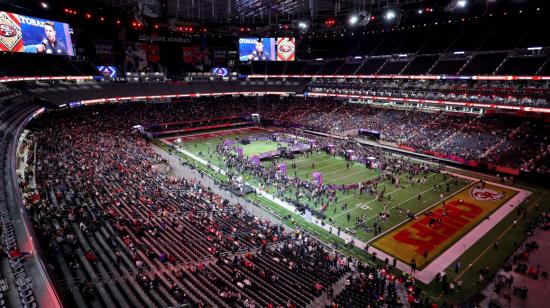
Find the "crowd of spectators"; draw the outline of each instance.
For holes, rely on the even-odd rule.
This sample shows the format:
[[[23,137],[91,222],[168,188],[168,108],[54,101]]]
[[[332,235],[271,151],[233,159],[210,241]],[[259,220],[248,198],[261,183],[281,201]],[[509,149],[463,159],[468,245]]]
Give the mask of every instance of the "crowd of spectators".
[[[329,79],[316,81],[310,84],[309,89],[314,92],[344,93],[377,96],[385,96],[409,98],[419,98],[455,101],[462,101],[492,104],[538,107],[550,107],[550,102],[547,81],[530,81],[522,83],[507,83],[470,80],[466,81],[448,80],[410,80],[406,79],[400,80],[350,80],[342,81]]]
[[[280,225],[250,214],[240,204],[231,204],[214,193],[197,179],[169,176],[160,171],[166,162],[157,155],[147,141],[131,128],[138,123],[155,123],[166,118],[180,120],[182,112],[177,115],[164,112],[176,107],[167,105],[130,104],[115,106],[97,106],[49,113],[35,120],[31,126],[30,140],[36,144],[36,156],[28,160],[29,169],[35,170],[35,178],[21,178],[21,185],[26,195],[26,205],[46,256],[58,275],[73,291],[73,300],[116,306],[128,301],[133,305],[166,306],[186,302],[199,306],[226,306],[235,301],[246,307],[283,305],[288,307],[305,306],[319,294],[312,291],[304,296],[280,291],[297,287],[308,290],[316,284],[329,285],[346,269],[336,265],[347,262],[339,256],[324,250],[324,246],[302,233],[289,233]],[[236,268],[223,266],[223,260],[246,252],[251,251],[238,264],[243,264],[240,275],[230,273]],[[277,282],[257,285],[260,279],[267,279],[268,272]],[[213,260],[221,270],[206,271]],[[210,285],[218,286],[217,292],[207,291]],[[317,275],[320,270],[327,275]]]

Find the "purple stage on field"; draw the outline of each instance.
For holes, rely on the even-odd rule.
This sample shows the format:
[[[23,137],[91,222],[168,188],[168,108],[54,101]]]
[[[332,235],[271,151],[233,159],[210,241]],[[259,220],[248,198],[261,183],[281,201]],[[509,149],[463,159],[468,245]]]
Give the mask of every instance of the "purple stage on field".
[[[262,153],[259,154],[260,159],[270,158],[271,157],[275,156],[280,155],[280,151],[278,150],[273,150],[275,151],[271,151]]]
[[[259,165],[260,163],[260,157],[258,155],[254,155],[250,157],[250,159],[254,164]]]
[[[318,172],[313,172],[312,175],[313,179],[318,185],[322,185],[323,183],[322,173]]]
[[[279,173],[283,175],[287,175],[287,170],[286,166],[287,167],[285,163],[280,163],[277,165],[277,169]]]

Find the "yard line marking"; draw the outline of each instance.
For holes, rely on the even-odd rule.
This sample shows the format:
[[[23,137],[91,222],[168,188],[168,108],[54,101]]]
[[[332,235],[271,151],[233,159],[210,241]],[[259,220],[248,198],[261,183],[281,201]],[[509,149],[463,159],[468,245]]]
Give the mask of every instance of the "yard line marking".
[[[296,174],[298,175],[302,175],[306,174],[320,170],[326,169],[329,168],[340,165],[337,163],[338,164],[333,164],[325,166],[326,167],[317,168],[302,172]],[[324,173],[323,176],[326,175],[333,173],[335,172],[333,170],[332,172]],[[341,169],[339,170],[335,171],[338,172],[342,171],[342,169]]]
[[[366,170],[361,170],[358,172],[352,173],[339,178],[333,179],[332,178],[331,182],[337,182],[335,181],[340,180],[351,176],[356,175],[365,171]],[[375,175],[365,179],[365,181],[376,177],[380,175],[378,174]]]
[[[388,211],[398,206],[415,198],[417,198],[417,194],[416,196],[412,196],[412,197],[397,204],[387,209]],[[433,188],[430,188],[426,190],[421,192],[420,194],[423,194],[431,190],[433,190]],[[374,218],[378,217],[378,215],[375,215],[367,219],[368,222]],[[440,184],[444,184],[452,180],[452,178],[450,178],[450,179]],[[443,199],[444,200],[449,199],[447,198],[454,194],[456,193],[456,192],[452,194]],[[436,204],[437,204],[443,201],[441,200],[440,200],[435,203]],[[430,206],[425,208],[430,208],[434,206],[434,205]],[[462,191],[463,189],[456,191]],[[416,214],[415,215],[416,217]]]
[[[310,156],[311,157],[307,157],[304,159],[300,159],[292,162],[296,163],[297,167],[303,163],[304,162],[311,160],[315,160],[315,158]],[[319,163],[323,162],[328,161],[333,158],[327,155],[322,155],[324,156],[319,156],[318,160],[315,162]],[[303,165],[307,165],[309,163],[307,163]]]
[[[332,217],[333,219],[338,217],[342,216],[342,215],[354,210],[358,207],[355,206],[354,207],[341,213],[337,215]],[[393,191],[385,195],[390,195],[398,191],[404,190],[405,189],[411,186],[403,186],[403,188],[400,188]],[[377,200],[375,197],[373,200],[368,201],[365,203],[363,204],[367,205]]]
[[[418,196],[416,195],[393,206],[386,210],[390,210]],[[332,217],[333,219],[349,212],[357,208],[355,207],[354,207],[337,215]],[[405,186],[402,188],[400,188],[393,191],[385,195],[390,195],[398,191],[401,191],[411,186]],[[374,199],[369,201],[365,203],[365,205],[369,204],[377,200],[376,198]],[[429,191],[434,189],[430,188],[420,193],[421,194],[423,194]],[[372,218],[378,217],[378,215],[376,215],[366,220],[368,221],[373,219]],[[452,180],[452,178],[448,180],[440,184],[444,184]],[[432,175],[431,173],[428,177]]]

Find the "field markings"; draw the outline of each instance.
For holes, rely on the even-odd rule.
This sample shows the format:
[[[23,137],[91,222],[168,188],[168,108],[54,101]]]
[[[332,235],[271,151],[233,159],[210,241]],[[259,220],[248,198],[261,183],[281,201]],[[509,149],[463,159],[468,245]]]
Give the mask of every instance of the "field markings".
[[[386,209],[388,211],[404,203],[409,201],[414,198],[417,198],[417,195],[415,195],[410,198],[399,203]],[[337,215],[332,217],[333,219],[341,216],[358,208],[355,205],[354,207]],[[407,188],[411,187],[410,184],[409,186],[405,186],[402,188],[397,189],[385,195],[387,196],[399,191],[402,191]],[[433,186],[423,191],[418,194],[423,194],[431,190],[433,190]],[[374,199],[369,201],[364,204],[367,205],[377,200],[375,197]],[[373,217],[367,219],[368,222],[374,218],[378,217],[378,215],[371,216]],[[452,178],[448,180],[440,184],[444,184],[452,180]]]
[[[415,198],[417,198],[417,196],[413,196],[395,205],[390,207],[387,209],[388,211],[394,208]],[[440,203],[444,200],[448,199],[451,196],[458,192],[463,190],[465,188],[461,188],[463,189],[458,190],[454,193],[445,198],[440,200],[436,202],[431,206],[426,208],[430,208],[434,206],[439,203]],[[433,187],[431,187],[424,191],[418,194],[423,194],[431,190],[433,190]],[[367,221],[369,221],[379,216],[377,215],[373,215],[373,216],[367,219]],[[454,178],[451,178],[440,184],[444,184],[452,180]],[[417,214],[414,215],[417,216]]]
[[[318,159],[316,159],[312,157],[307,157],[306,159],[293,161],[292,159],[292,162],[296,163],[297,167],[297,168],[301,168],[302,163],[305,162],[312,160],[313,161],[319,164],[330,160],[333,159],[332,157],[328,156],[322,157],[324,156],[320,156]],[[309,166],[312,164],[308,162],[309,163],[302,164],[305,166],[303,166],[304,168]]]
[[[310,169],[310,170],[297,173],[298,177],[300,175],[308,174],[316,171],[325,169],[334,167],[339,165],[338,162],[337,164],[333,164],[325,166],[325,167]],[[334,172],[329,172],[322,175],[327,175],[332,173]],[[336,170],[339,171],[343,171],[341,170]]]
[[[359,170],[361,171],[357,172],[345,175],[345,176],[330,180],[332,181],[330,182],[335,182],[342,179],[356,175],[360,173],[362,173],[366,171],[364,170]],[[367,180],[372,179],[380,175],[376,174],[373,176],[369,177],[363,180]]]
[[[356,205],[348,210],[345,211],[337,215],[332,217],[333,219],[341,216],[356,209],[357,207]],[[390,195],[399,191],[401,191],[411,186],[402,186],[404,187],[395,190],[385,195],[386,196]],[[377,201],[377,198],[375,198],[371,200],[363,204],[366,205],[367,205],[375,201]]]

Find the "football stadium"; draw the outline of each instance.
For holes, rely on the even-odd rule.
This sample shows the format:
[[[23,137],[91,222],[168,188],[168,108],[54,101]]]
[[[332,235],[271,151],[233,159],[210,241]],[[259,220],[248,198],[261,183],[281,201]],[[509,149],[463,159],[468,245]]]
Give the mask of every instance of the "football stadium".
[[[550,264],[550,7],[546,0],[127,0],[33,1],[11,0],[0,4],[0,307],[126,307],[363,308],[450,308],[547,307],[550,300],[548,275]]]

